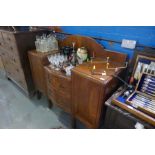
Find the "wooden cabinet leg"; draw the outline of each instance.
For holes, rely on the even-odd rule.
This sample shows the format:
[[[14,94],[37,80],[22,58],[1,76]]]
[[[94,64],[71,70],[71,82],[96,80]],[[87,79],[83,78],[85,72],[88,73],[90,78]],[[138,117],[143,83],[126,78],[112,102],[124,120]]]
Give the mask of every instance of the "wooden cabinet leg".
[[[53,105],[52,101],[49,99],[48,100],[48,105],[49,109],[52,109]]]
[[[42,93],[39,91],[37,91],[37,99],[40,100],[42,96]]]
[[[72,129],[76,129],[76,121],[75,117],[72,116],[71,121],[71,127]]]

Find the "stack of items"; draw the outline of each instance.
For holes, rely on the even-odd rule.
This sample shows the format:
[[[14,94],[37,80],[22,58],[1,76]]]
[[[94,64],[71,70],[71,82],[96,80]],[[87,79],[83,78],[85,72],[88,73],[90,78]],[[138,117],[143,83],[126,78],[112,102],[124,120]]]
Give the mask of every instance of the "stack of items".
[[[56,50],[58,50],[58,43],[54,35],[50,34],[48,35],[44,34],[41,36],[36,36],[35,47],[36,45],[36,51],[41,52],[48,52]]]
[[[65,46],[60,49],[60,53],[56,53],[58,54],[48,56],[48,59],[51,64],[52,65],[50,65],[52,69],[63,71],[65,72],[67,76],[71,76],[71,69],[78,65],[78,64],[82,64],[83,62],[87,60],[88,57],[87,50],[85,47],[78,48],[77,53],[75,50],[75,42],[72,42],[73,47],[67,46]]]

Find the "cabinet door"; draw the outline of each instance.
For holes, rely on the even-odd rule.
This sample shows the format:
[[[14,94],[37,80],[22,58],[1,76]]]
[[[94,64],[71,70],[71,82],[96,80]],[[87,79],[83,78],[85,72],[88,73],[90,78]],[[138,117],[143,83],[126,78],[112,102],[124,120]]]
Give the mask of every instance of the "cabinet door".
[[[45,85],[44,77],[43,66],[41,62],[41,59],[39,57],[35,56],[29,52],[28,54],[29,58],[30,66],[32,74],[34,85],[35,83],[35,88],[43,93],[45,92],[44,83]]]
[[[82,122],[88,127],[93,128],[97,128],[99,123],[99,119],[101,110],[103,93],[103,85],[102,85],[83,76],[81,76],[77,73],[72,72],[72,98],[73,110],[75,117],[79,119]]]
[[[46,56],[48,55],[41,56],[41,55],[38,51],[37,55],[36,52],[34,55],[33,51],[31,52],[30,50],[28,54],[30,65],[31,71],[33,79],[34,85],[35,83],[35,88],[41,92],[45,94],[46,94],[46,86],[45,75],[44,66],[49,64],[49,63]]]

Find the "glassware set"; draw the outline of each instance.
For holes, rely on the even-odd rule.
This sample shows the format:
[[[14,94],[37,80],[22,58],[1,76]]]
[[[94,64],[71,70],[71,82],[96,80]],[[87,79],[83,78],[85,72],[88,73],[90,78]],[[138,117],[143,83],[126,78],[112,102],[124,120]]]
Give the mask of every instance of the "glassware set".
[[[36,36],[35,47],[36,45],[36,51],[41,52],[47,52],[55,50],[58,50],[58,42],[55,37],[54,35],[50,34],[48,35],[44,34],[41,36]]]
[[[57,70],[63,67],[63,64],[67,62],[68,60],[67,56],[63,55],[59,53],[56,54],[48,56],[48,59],[51,64],[53,67],[54,68]]]
[[[71,74],[71,69],[75,67],[76,65],[76,52],[74,48],[75,48],[75,42],[72,42],[73,47],[69,47],[67,46],[62,48],[62,51],[59,53],[53,54],[49,56],[48,55],[48,59],[51,65],[50,64],[51,68],[52,68],[56,70],[66,71],[65,72],[67,76],[70,76]]]
[[[51,64],[51,67],[56,70],[61,70],[65,71],[67,76],[70,76],[71,74],[71,70],[74,66],[70,63],[69,64],[67,55],[63,55],[59,53],[55,54],[48,56],[48,59]]]

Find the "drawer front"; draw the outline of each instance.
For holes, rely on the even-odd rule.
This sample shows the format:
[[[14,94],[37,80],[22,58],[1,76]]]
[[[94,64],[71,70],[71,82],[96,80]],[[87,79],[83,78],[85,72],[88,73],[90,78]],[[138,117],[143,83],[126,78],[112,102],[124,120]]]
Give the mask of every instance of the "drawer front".
[[[5,32],[2,32],[2,35],[5,42],[10,43],[15,42],[15,38],[13,34]]]
[[[9,76],[10,77],[16,82],[23,88],[27,90],[27,86],[24,74],[22,68],[18,67],[14,65],[10,66],[8,66],[9,70],[8,74]]]
[[[10,53],[14,52],[12,53],[18,53],[18,51],[15,39],[14,35],[9,33],[3,32],[2,35],[3,39],[3,43],[0,44],[2,44],[2,48],[4,49]]]
[[[56,90],[52,89],[49,87],[48,88],[48,97],[56,104],[65,111],[70,113],[71,111],[71,96],[67,96],[63,94]],[[72,92],[67,92],[70,93]]]
[[[9,76],[11,78],[15,81],[25,89],[27,89],[27,86],[23,70],[21,66],[18,58],[14,57],[10,57],[6,51],[2,51],[2,59],[4,66],[7,76]]]
[[[11,69],[10,68],[11,64],[10,66],[10,62],[8,58],[7,53],[3,50],[1,50],[1,55],[4,66],[6,71],[10,72]]]
[[[18,55],[13,53],[9,54],[8,53],[8,57],[9,59],[11,64],[16,65],[14,66],[18,67],[22,68],[22,66]]]
[[[3,42],[1,46],[2,49],[6,50],[6,52],[12,54],[13,53],[18,55],[18,53],[17,46],[15,44],[11,44],[4,42]]]
[[[8,51],[3,49],[3,51],[1,48],[1,53],[7,62],[8,63],[12,65],[16,65],[15,66],[21,67],[21,64],[18,54],[12,53],[14,52],[8,52]],[[5,62],[4,61],[4,63],[5,63]]]
[[[6,50],[6,49],[5,46],[6,48],[5,42],[1,41],[0,42],[0,50]]]
[[[15,73],[16,73],[15,77],[14,77],[17,83],[22,87],[27,90],[27,88],[28,90],[27,85],[24,74],[22,69],[18,68],[16,68]]]
[[[63,94],[66,94],[71,91],[71,81],[66,78],[62,77],[58,75],[51,74],[49,77],[49,82],[52,86],[52,88],[58,91]]]

